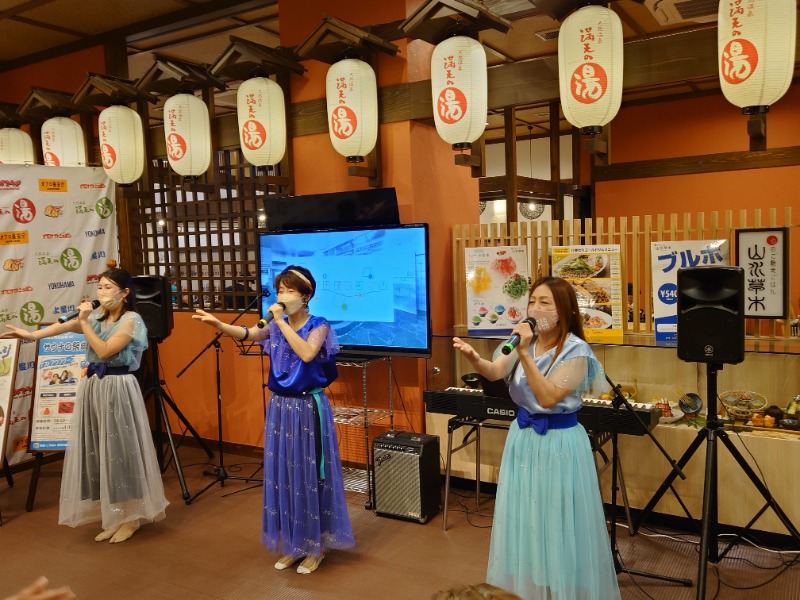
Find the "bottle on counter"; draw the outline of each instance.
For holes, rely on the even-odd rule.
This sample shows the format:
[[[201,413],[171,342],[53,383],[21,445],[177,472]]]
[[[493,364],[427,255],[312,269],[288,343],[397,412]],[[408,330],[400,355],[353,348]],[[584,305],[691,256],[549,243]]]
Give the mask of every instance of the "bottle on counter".
[[[789,403],[786,410],[786,415],[792,418],[796,418],[800,417],[800,395],[796,395]]]

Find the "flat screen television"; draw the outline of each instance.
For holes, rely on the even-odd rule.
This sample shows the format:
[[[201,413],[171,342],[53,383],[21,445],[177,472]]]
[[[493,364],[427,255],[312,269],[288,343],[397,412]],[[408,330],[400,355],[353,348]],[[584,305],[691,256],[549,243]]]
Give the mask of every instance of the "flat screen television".
[[[428,253],[429,246],[428,225],[412,224],[277,232],[259,234],[260,285],[263,293],[261,304],[261,316],[266,315],[269,308],[275,301],[274,277],[289,265],[294,264],[309,268],[316,281],[316,293],[310,304],[310,313],[325,317],[332,325],[338,337],[343,357],[394,356],[431,357],[431,331]]]
[[[294,196],[264,195],[264,201],[268,230],[274,232],[279,231],[357,226],[400,225],[396,191],[392,186],[388,188],[372,188],[363,190]]]

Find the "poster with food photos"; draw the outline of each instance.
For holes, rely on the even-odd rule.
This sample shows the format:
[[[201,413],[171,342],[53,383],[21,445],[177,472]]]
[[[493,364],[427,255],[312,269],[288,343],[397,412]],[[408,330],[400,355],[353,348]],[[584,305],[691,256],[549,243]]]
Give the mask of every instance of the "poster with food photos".
[[[83,334],[68,332],[39,340],[36,363],[35,382],[31,414],[31,429],[29,439],[29,450],[33,452],[65,450],[68,439],[80,381],[85,375],[87,364],[85,359],[87,343]]]
[[[5,445],[10,419],[11,402],[13,397],[14,384],[17,367],[17,362],[19,351],[19,340],[15,339],[2,339],[0,342],[0,466],[3,462]]]
[[[468,328],[469,334],[500,334],[509,333],[526,315],[530,279],[529,275],[527,250],[526,246],[496,246],[498,247],[465,248],[466,282],[466,293]]]
[[[627,296],[622,294],[621,275],[621,253],[619,244],[604,245],[572,246],[557,246],[552,248],[552,275],[566,279],[572,286],[575,291],[581,315],[586,340],[591,343],[622,343],[624,328],[627,318]]]

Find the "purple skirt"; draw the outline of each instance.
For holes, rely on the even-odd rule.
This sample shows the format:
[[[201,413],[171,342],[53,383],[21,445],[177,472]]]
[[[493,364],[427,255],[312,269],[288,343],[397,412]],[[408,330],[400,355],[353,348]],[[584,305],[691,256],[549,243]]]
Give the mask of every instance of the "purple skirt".
[[[321,422],[314,396],[291,397],[274,394],[270,398],[265,427],[262,542],[271,552],[296,556],[317,556],[331,549],[346,549],[354,546],[355,542],[345,500],[342,471],[334,422],[328,399],[320,392]]]

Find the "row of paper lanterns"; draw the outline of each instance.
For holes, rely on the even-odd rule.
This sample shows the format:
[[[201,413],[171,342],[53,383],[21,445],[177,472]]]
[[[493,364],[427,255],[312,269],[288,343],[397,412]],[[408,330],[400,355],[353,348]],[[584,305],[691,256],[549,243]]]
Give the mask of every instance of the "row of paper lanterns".
[[[730,103],[750,111],[765,110],[788,90],[793,75],[796,28],[796,0],[757,0],[746,10],[738,0],[721,0],[718,17],[718,47],[721,90]],[[622,22],[613,10],[601,6],[585,6],[566,18],[559,31],[558,58],[561,106],[566,119],[584,133],[597,133],[618,114],[622,94],[623,48]],[[454,36],[435,46],[431,61],[431,81],[435,126],[440,137],[457,149],[466,149],[483,134],[487,117],[488,95],[486,55],[482,45],[468,36]],[[361,162],[377,143],[378,109],[376,77],[372,68],[362,60],[351,58],[333,64],[326,75],[326,99],[330,139],[335,150],[352,162]],[[269,78],[257,77],[242,82],[237,94],[237,112],[241,149],[247,161],[257,166],[277,164],[284,156],[287,142],[285,101],[281,87]],[[192,94],[179,94],[169,98],[164,105],[164,130],[168,160],[172,168],[182,176],[199,176],[208,169],[211,158],[210,120],[206,103]],[[140,178],[144,167],[144,141],[141,117],[127,106],[110,106],[101,112],[98,125],[103,167],[111,179],[124,185]],[[42,124],[42,146],[45,165],[83,166],[86,154],[83,133],[77,122],[65,117],[55,117]],[[17,128],[0,129],[0,163],[32,164],[34,153],[30,136]]]

